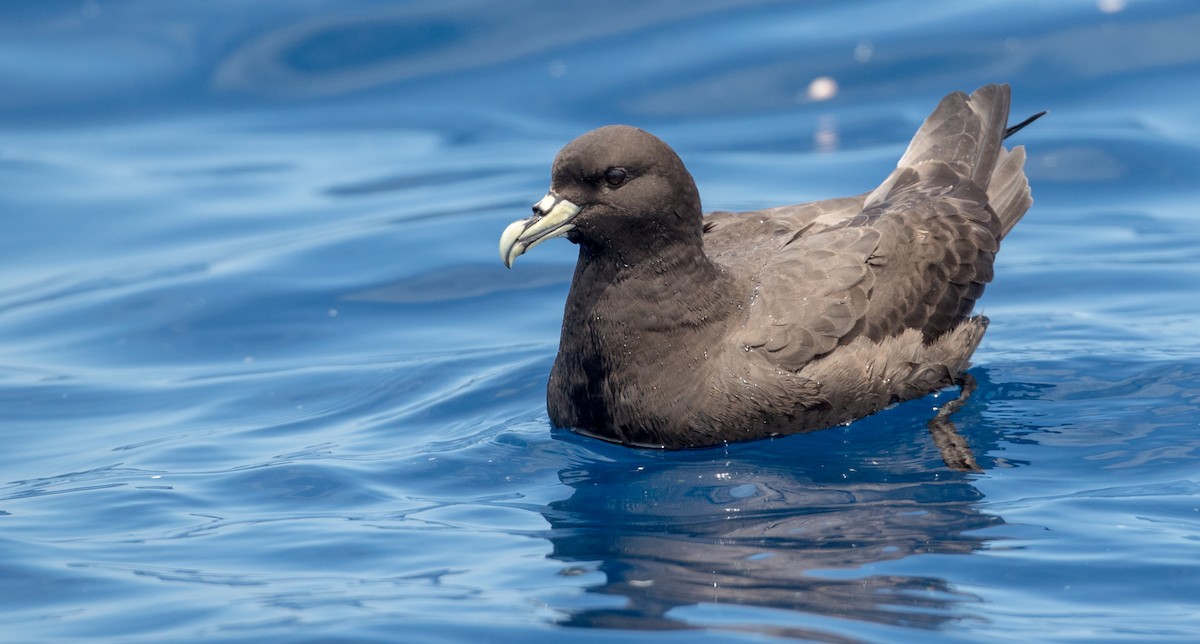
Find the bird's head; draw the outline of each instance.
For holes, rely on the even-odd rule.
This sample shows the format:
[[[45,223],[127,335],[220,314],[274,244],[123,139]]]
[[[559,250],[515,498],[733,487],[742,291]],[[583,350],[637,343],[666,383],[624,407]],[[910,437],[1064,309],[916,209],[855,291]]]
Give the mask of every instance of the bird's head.
[[[500,255],[506,266],[511,266],[515,258],[547,239],[563,236],[593,252],[617,251],[623,254],[633,251],[652,252],[663,245],[683,241],[699,240],[702,226],[700,200],[694,181],[676,153],[657,137],[637,128],[615,125],[593,130],[577,138],[562,149],[554,160],[550,191],[533,208],[534,216],[511,223],[503,232],[500,242]]]

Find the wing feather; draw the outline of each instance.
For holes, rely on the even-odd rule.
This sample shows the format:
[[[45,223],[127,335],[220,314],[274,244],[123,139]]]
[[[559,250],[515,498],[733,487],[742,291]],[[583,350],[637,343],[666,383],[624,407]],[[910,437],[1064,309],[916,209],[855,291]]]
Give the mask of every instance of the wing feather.
[[[876,189],[865,195],[745,213],[713,213],[706,225],[705,245],[711,257],[745,278],[755,291],[739,325],[730,333],[733,347],[763,353],[772,366],[792,371],[860,337],[876,342],[916,332],[929,344],[966,320],[993,274],[993,262],[1000,240],[1030,202],[1022,170],[1024,150],[1005,151],[1002,146],[1009,96],[1007,86],[987,86],[969,96],[958,92],[947,96],[919,130],[894,172]],[[989,192],[1001,206],[1001,215],[989,204]]]

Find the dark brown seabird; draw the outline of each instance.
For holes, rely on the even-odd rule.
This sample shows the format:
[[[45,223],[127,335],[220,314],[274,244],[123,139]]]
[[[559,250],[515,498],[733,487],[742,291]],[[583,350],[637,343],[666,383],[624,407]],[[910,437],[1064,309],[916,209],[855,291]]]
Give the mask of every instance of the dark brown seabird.
[[[714,212],[704,217],[694,180],[674,151],[653,135],[629,126],[607,126],[586,133],[564,147],[553,162],[550,192],[534,206],[534,217],[512,223],[501,236],[500,253],[505,265],[544,240],[563,235],[580,249],[565,309],[560,347],[548,384],[548,411],[552,424],[625,445],[665,448],[699,447],[819,429],[851,421],[959,382],[989,320],[970,312],[992,276],[998,245],[1031,205],[1022,146],[1006,150],[1002,140],[1038,116],[1006,130],[1011,90],[1005,85],[988,85],[968,96],[960,91],[946,96],[918,131],[895,169],[877,189],[863,195],[747,212]]]

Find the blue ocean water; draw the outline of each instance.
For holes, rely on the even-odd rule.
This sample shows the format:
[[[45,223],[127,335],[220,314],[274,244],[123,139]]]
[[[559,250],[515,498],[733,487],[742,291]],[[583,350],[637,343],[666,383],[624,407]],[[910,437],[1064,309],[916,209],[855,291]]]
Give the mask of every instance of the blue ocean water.
[[[43,0],[0,5],[0,615],[6,641],[327,640],[378,641],[957,641],[1176,640],[1200,639],[1200,169],[1200,7],[1185,0],[1036,0],[957,2],[704,0],[677,2],[286,1],[181,3]],[[980,388],[954,419],[984,470],[971,475],[946,469],[925,425],[950,390],[846,426],[787,438],[685,452],[636,451],[549,429],[543,399],[575,248],[552,241],[505,271],[495,254],[499,232],[545,192],[552,155],[579,132],[614,121],[645,127],[672,143],[693,171],[708,209],[746,209],[859,193],[879,184],[940,96],[991,82],[1012,83],[1016,118],[1047,108],[1051,114],[1015,138],[1028,147],[1035,206],[1006,241],[981,308],[993,321],[971,371]]]

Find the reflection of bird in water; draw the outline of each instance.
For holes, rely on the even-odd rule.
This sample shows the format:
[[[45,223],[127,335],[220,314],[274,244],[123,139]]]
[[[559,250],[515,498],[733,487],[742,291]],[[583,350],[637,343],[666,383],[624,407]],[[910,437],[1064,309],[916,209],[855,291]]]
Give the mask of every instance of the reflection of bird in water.
[[[566,624],[641,629],[690,628],[677,609],[704,603],[729,604],[785,610],[878,623],[931,628],[962,617],[958,604],[975,600],[939,577],[863,573],[862,567],[921,554],[966,554],[981,548],[985,540],[973,532],[1004,523],[1000,517],[980,513],[973,504],[981,497],[967,476],[929,469],[930,449],[919,455],[926,465],[903,453],[891,454],[887,462],[860,455],[836,456],[836,436],[826,450],[811,441],[821,434],[810,434],[800,443],[793,439],[774,443],[771,450],[743,449],[731,457],[718,451],[641,453],[651,458],[596,460],[559,473],[562,481],[574,489],[570,498],[553,503],[545,514],[551,525],[552,557],[569,563],[568,571],[594,568],[606,576],[604,584],[588,589],[592,594],[624,598],[621,606],[567,610]],[[796,636],[829,640],[829,633],[792,633]],[[753,626],[753,631],[777,631],[777,626]],[[896,423],[890,418],[868,424]],[[921,422],[908,424],[917,432]]]

